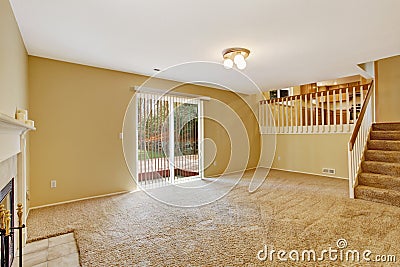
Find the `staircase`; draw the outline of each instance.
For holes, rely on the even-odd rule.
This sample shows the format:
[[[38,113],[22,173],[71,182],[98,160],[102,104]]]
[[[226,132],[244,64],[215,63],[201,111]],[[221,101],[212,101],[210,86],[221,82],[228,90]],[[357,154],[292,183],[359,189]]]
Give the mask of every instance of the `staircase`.
[[[362,171],[358,177],[358,185],[355,189],[355,198],[367,200],[396,206],[400,206],[400,123],[376,123],[372,125],[372,130],[370,133],[370,139],[367,144],[368,148],[364,154],[364,160],[361,166]]]

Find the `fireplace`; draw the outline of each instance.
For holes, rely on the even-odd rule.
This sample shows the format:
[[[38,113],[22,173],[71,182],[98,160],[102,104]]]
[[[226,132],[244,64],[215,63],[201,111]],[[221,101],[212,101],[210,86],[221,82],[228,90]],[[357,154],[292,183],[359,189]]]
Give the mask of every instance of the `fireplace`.
[[[17,248],[24,248],[26,232],[23,225],[22,214],[27,214],[27,195],[26,170],[27,155],[26,146],[26,136],[28,132],[36,129],[33,125],[20,120],[15,119],[6,114],[0,113],[0,202],[8,212],[0,211],[0,218],[2,214],[6,216],[5,224],[9,227],[2,226],[5,230],[1,231],[1,246],[2,250],[1,257],[1,266],[10,266],[14,258]],[[22,267],[22,257],[20,257],[20,263]],[[23,205],[18,205],[18,209],[16,203],[20,203]]]
[[[13,228],[14,224],[14,213],[15,215],[14,208],[14,178],[12,178],[8,184],[7,184],[1,189],[0,194],[0,204],[3,205],[4,209],[7,210],[11,211],[10,224]],[[4,263],[8,262],[10,267],[10,264],[12,264],[14,257],[14,243],[15,237],[13,233],[12,231],[6,243],[4,237],[2,237],[1,242],[1,266],[4,266]],[[6,247],[4,246],[8,246],[8,249],[2,249]],[[6,254],[5,251],[9,251]]]

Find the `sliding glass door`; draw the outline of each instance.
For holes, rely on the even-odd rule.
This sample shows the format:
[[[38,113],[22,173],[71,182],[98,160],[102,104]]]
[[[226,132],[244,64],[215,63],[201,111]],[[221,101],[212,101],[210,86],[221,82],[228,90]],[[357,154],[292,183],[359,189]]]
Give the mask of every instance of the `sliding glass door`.
[[[201,118],[202,106],[201,100],[172,95],[163,95],[147,93],[136,93],[137,128],[137,177],[138,181],[142,186],[153,185],[157,186],[180,182],[202,177],[202,170],[201,149],[203,134]]]

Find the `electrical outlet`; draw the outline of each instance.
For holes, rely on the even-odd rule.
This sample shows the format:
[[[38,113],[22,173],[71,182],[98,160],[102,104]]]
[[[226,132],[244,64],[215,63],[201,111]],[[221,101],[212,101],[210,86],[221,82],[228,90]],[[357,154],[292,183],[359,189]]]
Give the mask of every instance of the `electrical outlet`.
[[[278,155],[278,161],[282,160],[281,159],[280,155],[279,157]]]
[[[327,168],[323,168],[322,171],[322,173],[328,174],[332,174],[331,175],[336,173],[335,169]]]
[[[56,186],[56,180],[51,180],[51,188],[56,188],[57,184]]]
[[[215,160],[213,163],[213,166],[217,166],[217,162]]]

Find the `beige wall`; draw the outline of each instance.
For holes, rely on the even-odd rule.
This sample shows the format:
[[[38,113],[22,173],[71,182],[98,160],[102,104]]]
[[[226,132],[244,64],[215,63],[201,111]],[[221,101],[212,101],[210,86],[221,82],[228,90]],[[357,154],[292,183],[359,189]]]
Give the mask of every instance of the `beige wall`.
[[[8,0],[2,0],[0,3],[0,112],[13,117],[17,108],[27,108],[28,103],[27,98],[27,55],[19,30]]]
[[[31,134],[31,196],[32,206],[36,206],[121,191],[134,189],[135,185],[125,164],[121,142],[119,135],[122,130],[124,114],[133,94],[129,87],[142,84],[148,77],[137,75],[90,67],[35,57],[29,57],[30,112],[36,123],[37,131]],[[250,108],[256,108],[257,103],[252,96],[247,96],[243,99],[237,95],[226,91],[191,85],[179,86],[178,91],[194,94],[210,96],[212,100],[203,102],[205,115],[215,118],[222,118],[224,124],[230,127],[243,123],[249,137],[242,135],[238,136],[234,130],[230,133],[233,137],[236,144],[235,150],[245,150],[245,144],[250,142],[249,161],[244,152],[232,160],[236,165],[228,165],[226,160],[234,150],[214,122],[205,120],[205,137],[213,139],[217,146],[216,167],[212,164],[206,171],[206,175],[213,175],[227,171],[237,170],[243,166],[250,168],[257,166],[260,149],[260,139],[256,120]],[[177,83],[163,80],[155,80],[149,87],[167,89],[177,85]],[[57,180],[57,188],[51,190],[49,182],[53,179]],[[130,137],[124,134],[124,142]],[[231,108],[238,117],[232,116]],[[250,107],[246,106],[245,101],[250,102]],[[133,155],[133,150],[127,153]]]
[[[14,118],[17,108],[28,109],[28,58],[24,44],[10,5],[9,1],[3,0],[0,3],[0,112]],[[27,184],[29,187],[29,142],[28,142],[26,160],[26,172]],[[25,191],[20,194],[18,191],[17,196],[25,195]],[[27,208],[29,208],[29,200],[27,200]],[[18,197],[17,201],[21,201],[20,197]]]
[[[376,62],[375,66],[376,88],[376,120],[379,122],[400,122],[400,107],[399,103],[400,99],[400,56],[396,56],[380,60]]]
[[[331,168],[336,169],[336,174],[331,176],[342,178],[348,178],[347,150],[350,134],[278,134],[276,137],[276,151],[273,160],[272,168],[322,175],[322,168]],[[275,140],[272,135],[263,135],[262,140],[263,154],[269,154],[273,153],[273,147]]]

